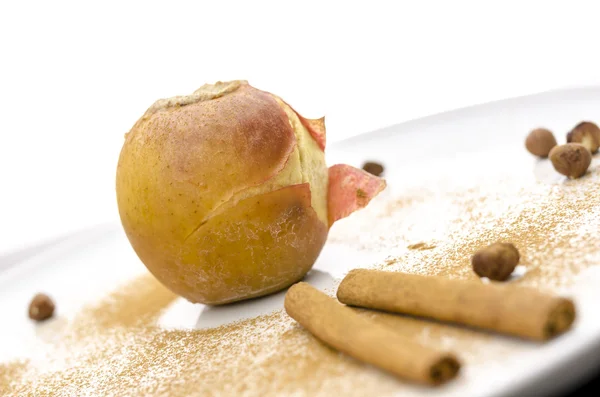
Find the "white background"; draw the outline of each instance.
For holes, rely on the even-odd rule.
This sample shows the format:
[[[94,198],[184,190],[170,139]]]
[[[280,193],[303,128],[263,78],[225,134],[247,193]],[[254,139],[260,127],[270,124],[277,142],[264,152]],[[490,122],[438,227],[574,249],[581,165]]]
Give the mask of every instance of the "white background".
[[[600,2],[502,1],[320,2],[316,1],[230,2],[119,2],[0,1],[0,253],[16,249],[38,239],[88,225],[117,220],[114,189],[115,167],[124,134],[155,99],[191,92],[204,83],[232,79],[246,79],[254,86],[280,95],[306,117],[326,116],[329,142],[406,120],[473,104],[557,88],[600,83]]]

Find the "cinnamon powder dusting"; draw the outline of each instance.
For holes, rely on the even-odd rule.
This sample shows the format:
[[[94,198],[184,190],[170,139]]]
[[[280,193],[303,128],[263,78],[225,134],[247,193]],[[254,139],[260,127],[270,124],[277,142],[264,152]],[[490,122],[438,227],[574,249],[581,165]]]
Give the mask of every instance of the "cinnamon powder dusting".
[[[0,366],[0,388],[8,395],[23,396],[94,395],[178,396],[209,395],[277,395],[284,393],[328,394],[340,390],[340,382],[347,377],[360,378],[361,388],[348,387],[345,394],[358,396],[370,390],[390,392],[398,388],[398,382],[389,376],[367,367],[328,348],[308,334],[282,311],[212,329],[200,330],[165,330],[155,325],[161,313],[176,297],[150,276],[143,276],[114,293],[101,303],[85,309],[65,334],[61,343],[47,346],[49,361],[40,363],[13,362]]]
[[[428,244],[424,242],[419,242],[421,243],[412,244],[407,247],[408,249],[415,250],[427,250],[434,249],[435,247],[435,245]]]
[[[56,331],[61,335],[45,343],[43,354],[0,365],[0,391],[10,396],[115,395],[124,396],[293,395],[387,395],[400,392],[404,395],[420,395],[427,392],[337,352],[319,342],[281,311],[209,329],[163,329],[157,322],[176,297],[149,275],[130,282],[99,303],[88,306],[68,325]],[[429,182],[414,194],[407,190],[397,195],[374,200],[369,207],[342,221],[345,226],[332,228],[328,243],[389,253],[386,259],[371,265],[376,268],[463,278],[476,278],[470,267],[470,256],[481,248],[498,241],[512,242],[520,251],[524,274],[508,281],[550,290],[569,287],[579,272],[600,262],[597,243],[600,239],[600,179],[595,168],[583,179],[545,183],[499,175],[474,181],[471,185],[447,188]],[[459,353],[471,376],[486,376],[478,373],[484,366],[475,365],[535,349],[536,345],[456,326],[409,317],[356,309],[361,314],[389,324],[406,336],[426,345]],[[411,247],[415,241],[435,242]],[[51,326],[55,319],[41,327]]]

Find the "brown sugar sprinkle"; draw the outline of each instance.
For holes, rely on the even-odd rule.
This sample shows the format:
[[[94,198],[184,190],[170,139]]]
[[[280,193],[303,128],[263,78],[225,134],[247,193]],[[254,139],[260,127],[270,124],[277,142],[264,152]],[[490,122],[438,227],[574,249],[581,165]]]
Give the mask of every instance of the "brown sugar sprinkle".
[[[371,250],[389,253],[388,257],[374,268],[462,278],[476,278],[470,263],[472,255],[481,249],[498,241],[511,242],[520,249],[520,263],[528,269],[523,276],[511,282],[551,289],[567,286],[580,271],[600,262],[600,253],[595,242],[600,238],[600,174],[592,164],[588,177],[576,180],[567,180],[552,184],[511,177],[491,178],[464,189],[433,192],[417,200],[401,198],[382,205],[378,208],[368,207],[351,218],[344,229],[332,229],[330,240],[340,244],[350,245],[359,250]],[[406,249],[410,242],[421,238],[425,241],[436,241],[435,248],[430,250]],[[347,230],[369,230],[369,233],[352,233]]]
[[[0,391],[9,396],[110,395],[149,396],[258,395],[270,396],[286,394],[323,396],[341,394],[352,396],[373,395],[421,395],[412,385],[332,350],[314,338],[281,310],[265,315],[211,329],[162,329],[156,321],[176,298],[150,276],[144,276],[125,285],[101,302],[85,307],[69,326],[61,330],[62,338],[45,344],[42,358],[36,357],[0,364]],[[373,267],[423,274],[439,274],[454,278],[477,278],[470,265],[470,258],[478,250],[497,241],[509,241],[519,247],[520,261],[527,269],[525,275],[511,282],[552,290],[570,284],[577,273],[600,261],[596,243],[600,237],[600,177],[593,165],[586,178],[551,184],[515,177],[517,169],[477,178],[456,188],[445,188],[430,181],[358,212],[345,220],[345,228],[332,227],[329,243],[387,254],[388,258]],[[473,365],[482,362],[500,362],[516,354],[536,350],[535,346],[457,326],[427,320],[356,309],[359,313],[393,325],[403,335],[431,347],[458,352],[468,372],[464,376],[490,376],[488,366]],[[435,241],[435,246],[427,250],[406,248],[416,241]]]
[[[436,265],[412,270],[420,273],[441,274],[456,277],[476,277],[470,270],[469,262],[471,254],[496,241],[509,241],[521,247],[521,263],[527,264],[528,271],[518,282],[549,287],[562,285],[572,275],[583,268],[595,264],[587,258],[597,252],[592,240],[598,238],[598,229],[594,232],[594,225],[598,228],[598,221],[594,221],[592,214],[597,213],[600,202],[600,193],[597,186],[589,186],[588,192],[578,191],[573,187],[567,187],[568,192],[562,189],[549,188],[545,197],[535,197],[538,202],[538,206],[513,207],[509,208],[510,216],[502,215],[485,219],[485,215],[477,213],[476,199],[465,199],[464,205],[463,219],[472,219],[474,228],[466,233],[456,229],[453,237],[445,244],[438,245],[436,250],[429,251],[421,257],[421,261]],[[408,258],[396,257],[396,263],[390,268],[404,268]],[[582,229],[589,229],[592,234],[582,233]]]
[[[116,292],[99,304],[83,310],[72,330],[64,335],[65,343],[48,347],[48,357],[63,357],[55,361],[36,366],[16,362],[0,365],[0,380],[0,387],[10,396],[105,395],[166,396],[225,395],[262,395],[271,396],[290,394],[327,396],[337,392],[352,396],[362,396],[367,394],[388,395],[397,392],[410,392],[414,386],[341,354],[321,343],[281,311],[211,329],[197,330],[164,330],[155,325],[160,313],[175,297],[150,276],[143,276]],[[510,351],[510,344],[501,342],[489,347],[490,336],[454,326],[356,309],[361,314],[394,326],[403,336],[436,348],[461,350],[461,356],[472,361],[484,359]],[[131,322],[136,305],[147,300],[151,302],[136,313],[140,321]]]
[[[331,393],[340,389],[339,381],[348,377],[360,378],[362,385],[358,390],[346,389],[345,393],[358,396],[370,390],[377,390],[386,394],[402,386],[396,379],[340,354],[320,343],[281,311],[212,329],[200,330],[164,330],[155,325],[160,313],[175,297],[150,276],[144,276],[119,290],[98,305],[86,308],[74,324],[74,330],[65,335],[70,352],[60,362],[50,363],[49,369],[30,367],[16,361],[0,366],[0,374],[6,373],[11,376],[0,377],[2,389],[15,396],[98,395],[114,394],[125,395],[181,396],[218,394],[225,395],[276,395],[301,391],[310,395]],[[50,353],[61,350],[61,346],[49,346]],[[131,317],[137,317],[139,321],[132,321]],[[142,303],[140,311],[135,306]]]
[[[17,382],[22,379],[28,368],[28,361],[15,361],[8,364],[0,364],[0,391],[9,391],[13,388],[18,387]]]

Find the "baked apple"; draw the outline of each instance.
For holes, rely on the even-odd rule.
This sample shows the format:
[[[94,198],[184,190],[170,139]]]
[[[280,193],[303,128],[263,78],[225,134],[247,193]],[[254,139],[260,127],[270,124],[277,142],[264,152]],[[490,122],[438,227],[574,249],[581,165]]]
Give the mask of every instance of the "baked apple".
[[[217,305],[265,295],[285,288],[301,279],[310,270],[320,253],[332,224],[365,205],[386,186],[384,180],[348,165],[335,165],[328,169],[325,160],[325,121],[305,119],[281,99],[273,94],[256,89],[243,80],[204,85],[191,95],[159,100],[151,106],[126,135],[117,166],[116,189],[120,218],[125,232],[135,252],[153,275],[170,290],[192,302]]]

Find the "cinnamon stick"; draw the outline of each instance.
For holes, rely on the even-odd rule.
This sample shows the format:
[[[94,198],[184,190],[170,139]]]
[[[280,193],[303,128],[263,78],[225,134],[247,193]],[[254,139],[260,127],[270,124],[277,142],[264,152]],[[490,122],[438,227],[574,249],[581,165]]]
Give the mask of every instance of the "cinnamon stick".
[[[481,328],[534,340],[547,340],[567,331],[575,320],[576,310],[573,302],[569,299],[540,292],[534,289],[507,284],[493,283],[486,284],[476,281],[450,279],[439,276],[426,276],[396,272],[357,269],[351,271],[343,280],[338,288],[337,295],[339,301],[348,305],[431,318]]]
[[[453,355],[436,351],[416,343],[400,335],[392,328],[359,314],[306,283],[301,282],[292,286],[286,294],[284,305],[287,313],[316,337],[326,344],[361,361],[374,365],[400,377],[425,384],[439,385],[455,377],[459,371],[460,363]]]

